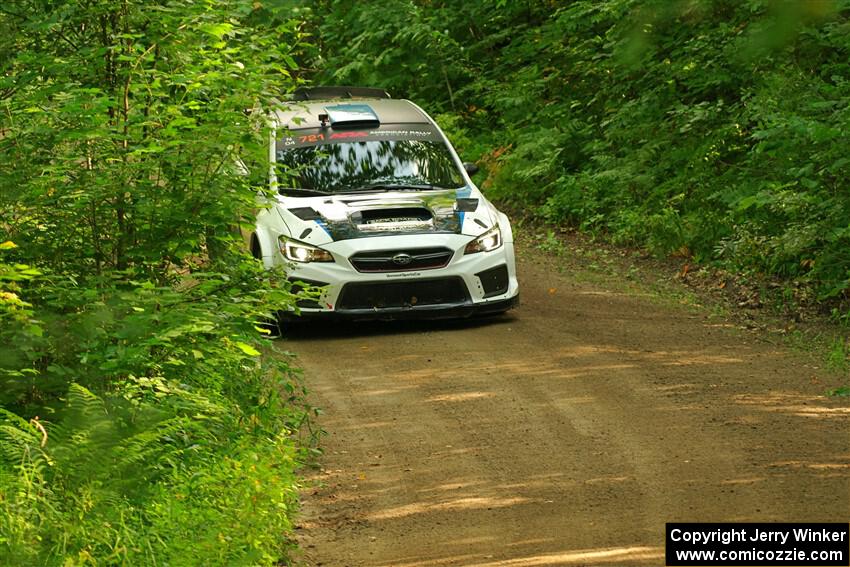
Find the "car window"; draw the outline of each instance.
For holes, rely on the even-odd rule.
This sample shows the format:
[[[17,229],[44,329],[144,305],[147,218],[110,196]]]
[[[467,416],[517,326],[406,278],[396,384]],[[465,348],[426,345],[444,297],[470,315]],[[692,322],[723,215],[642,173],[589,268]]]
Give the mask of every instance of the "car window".
[[[421,139],[396,139],[395,132],[346,132],[327,135],[321,134],[303,134],[283,140],[277,144],[276,158],[280,185],[330,193],[338,193],[380,187],[412,186],[418,188],[457,188],[463,186],[465,182],[445,142],[432,132],[422,132]]]

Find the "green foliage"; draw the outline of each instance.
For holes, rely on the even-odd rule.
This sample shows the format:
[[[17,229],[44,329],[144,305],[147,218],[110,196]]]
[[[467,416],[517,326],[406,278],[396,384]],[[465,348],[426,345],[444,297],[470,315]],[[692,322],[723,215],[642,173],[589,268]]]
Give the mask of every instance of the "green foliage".
[[[850,197],[847,192],[850,102],[850,3],[844,0],[818,2],[633,0],[556,2],[445,1],[436,3],[398,0],[392,8],[341,0],[314,1],[316,31],[323,39],[319,82],[369,84],[424,102],[430,111],[453,114],[443,119],[489,170],[483,186],[502,202],[536,212],[549,222],[606,234],[615,241],[644,246],[662,255],[681,250],[731,269],[810,283],[824,299],[847,299],[850,286]]]
[[[65,563],[73,565],[99,562],[133,564],[273,564],[279,559],[290,524],[289,516],[295,502],[294,455],[292,444],[284,435],[264,431],[262,437],[230,413],[231,405],[161,380],[139,379],[130,381],[138,393],[133,397],[104,399],[79,386],[71,385],[63,408],[43,430],[6,411],[0,433],[4,448],[0,481],[5,495],[0,523],[0,542],[8,565]],[[147,393],[157,393],[156,399],[144,399]]]
[[[0,10],[0,209],[0,455],[0,565],[275,565],[286,558],[297,484],[293,471],[302,453],[293,436],[309,416],[300,385],[285,356],[262,337],[262,322],[295,302],[283,275],[266,272],[244,251],[237,227],[251,218],[259,175],[241,172],[237,159],[257,163],[269,138],[261,112],[248,112],[294,86],[301,39],[300,24],[254,2],[137,1],[36,3],[14,0]]]
[[[850,396],[850,387],[844,386],[838,388],[832,389],[827,392],[827,395],[834,397],[845,397]]]
[[[148,264],[164,275],[169,262],[179,263],[202,249],[215,250],[227,236],[227,227],[254,197],[234,168],[236,153],[257,154],[267,139],[259,117],[249,118],[244,111],[280,95],[286,75],[287,43],[298,38],[297,23],[289,22],[258,33],[244,21],[252,12],[251,2],[231,2],[225,9],[189,0],[154,6],[139,2],[116,7],[113,2],[68,3],[45,14],[27,14],[23,4],[19,16],[5,16],[4,23],[19,54],[6,63],[0,86],[12,94],[3,100],[5,120],[1,142],[0,182],[5,188],[2,210],[12,237],[27,257],[46,260],[67,270],[101,270]]]
[[[297,380],[289,370],[284,357],[263,359],[257,349],[271,349],[258,342],[254,321],[273,307],[292,301],[288,292],[263,285],[268,275],[249,260],[227,274],[192,273],[194,280],[181,289],[128,281],[123,289],[103,285],[95,290],[64,285],[46,275],[31,282],[28,294],[39,298],[42,332],[31,333],[31,315],[14,320],[0,330],[3,347],[0,377],[3,406],[0,430],[0,508],[0,544],[6,564],[86,564],[89,560],[131,564],[274,564],[284,551],[295,505],[295,448],[291,435],[306,417]]]

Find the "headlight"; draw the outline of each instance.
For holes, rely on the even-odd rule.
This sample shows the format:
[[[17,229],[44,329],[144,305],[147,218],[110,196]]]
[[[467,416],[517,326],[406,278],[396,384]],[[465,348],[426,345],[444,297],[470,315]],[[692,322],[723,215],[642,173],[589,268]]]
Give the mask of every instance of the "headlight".
[[[465,249],[465,254],[471,254],[481,252],[487,252],[499,248],[502,244],[501,232],[498,225],[477,238],[468,244]]]
[[[285,258],[291,261],[302,263],[319,262],[334,262],[333,256],[325,250],[282,236],[279,239],[280,248]]]

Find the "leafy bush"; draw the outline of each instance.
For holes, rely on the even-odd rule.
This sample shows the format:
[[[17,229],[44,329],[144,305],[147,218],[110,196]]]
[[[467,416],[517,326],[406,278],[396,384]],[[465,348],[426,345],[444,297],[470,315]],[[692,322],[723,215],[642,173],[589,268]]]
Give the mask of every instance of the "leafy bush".
[[[235,164],[259,161],[269,134],[260,112],[246,113],[293,86],[300,25],[247,0],[217,4],[180,0],[166,2],[75,2],[4,5],[0,28],[4,36],[0,69],[0,247],[0,563],[11,565],[276,565],[286,556],[297,484],[294,470],[304,450],[294,438],[309,412],[287,357],[261,336],[264,319],[295,302],[283,275],[265,272],[244,250],[236,226],[251,216],[261,171],[243,172]]]

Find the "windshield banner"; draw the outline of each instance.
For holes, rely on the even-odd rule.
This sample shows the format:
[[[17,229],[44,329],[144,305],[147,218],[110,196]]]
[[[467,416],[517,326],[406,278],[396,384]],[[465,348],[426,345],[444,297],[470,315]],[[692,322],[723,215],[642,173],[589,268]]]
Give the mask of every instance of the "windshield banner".
[[[335,131],[330,128],[316,128],[292,130],[283,133],[283,137],[276,142],[278,151],[296,147],[303,147],[344,142],[360,142],[390,140],[418,140],[441,141],[441,137],[437,131],[426,124],[400,125],[396,123],[375,128],[360,128],[339,130]]]

